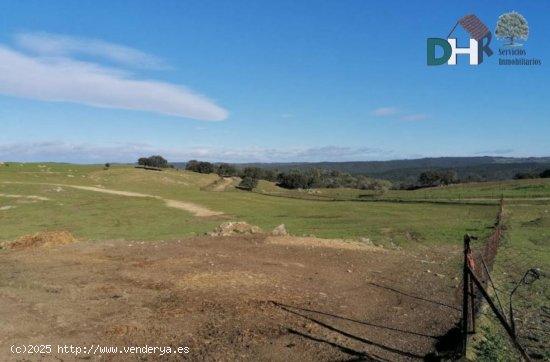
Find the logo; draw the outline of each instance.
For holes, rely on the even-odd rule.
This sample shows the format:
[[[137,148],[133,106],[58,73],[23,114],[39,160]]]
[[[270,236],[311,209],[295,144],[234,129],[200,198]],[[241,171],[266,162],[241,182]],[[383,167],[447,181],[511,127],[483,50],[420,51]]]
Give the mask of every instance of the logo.
[[[451,65],[456,65],[458,55],[469,55],[469,65],[478,65],[484,62],[484,54],[488,57],[492,56],[493,52],[489,46],[492,38],[492,34],[487,27],[475,14],[469,14],[459,19],[447,37],[447,39],[435,38],[427,38],[427,64],[431,66],[446,64]],[[470,36],[469,43],[469,47],[458,47],[456,38],[449,38],[459,24]],[[441,56],[437,56],[437,51],[438,47],[442,52]]]
[[[516,39],[528,40],[529,30],[528,24],[526,20],[522,15],[514,11],[509,13],[503,14],[499,17],[496,28],[495,33],[497,39],[508,39],[509,43],[503,45],[508,46],[522,46],[523,44],[514,42],[515,38]]]
[[[542,65],[542,59],[538,58],[533,58],[528,55],[526,47],[524,47],[522,43],[516,42],[519,40],[527,41],[529,34],[529,27],[527,21],[524,16],[515,11],[514,11],[500,15],[497,22],[495,33],[497,39],[508,41],[503,44],[504,48],[499,48],[498,53],[499,55],[498,64],[506,66],[515,65],[523,66]]]

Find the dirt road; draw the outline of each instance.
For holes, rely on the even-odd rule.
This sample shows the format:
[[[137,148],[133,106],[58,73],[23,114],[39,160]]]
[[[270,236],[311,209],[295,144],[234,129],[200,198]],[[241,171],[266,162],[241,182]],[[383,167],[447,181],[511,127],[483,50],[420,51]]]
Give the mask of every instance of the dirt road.
[[[62,187],[67,187],[87,191],[97,192],[121,196],[129,197],[152,198],[164,201],[167,207],[175,208],[187,211],[199,217],[206,217],[223,215],[222,212],[212,210],[200,205],[194,203],[176,200],[166,199],[159,196],[141,193],[108,189],[100,187],[84,186],[65,184],[41,183],[24,183],[24,184],[47,185]],[[22,184],[22,182],[2,182],[5,183],[11,183]],[[38,198],[38,196],[25,196],[31,198]],[[45,198],[39,198],[42,200],[49,200]]]
[[[223,177],[223,178],[224,179],[211,190],[215,192],[219,192],[223,191],[234,182],[234,181],[233,177]]]
[[[457,308],[455,270],[460,250],[425,249],[417,254],[386,250],[340,241],[319,241],[308,238],[242,236],[238,237],[204,237],[184,240],[149,242],[82,242],[55,247],[0,251],[0,361],[72,361],[84,359],[103,361],[385,361],[421,360],[434,349],[434,343],[459,319],[460,313]],[[178,355],[108,353],[77,356],[57,353],[57,344],[80,346],[156,346],[189,347],[189,354]],[[15,355],[10,353],[11,345],[52,344],[56,353],[41,355]]]

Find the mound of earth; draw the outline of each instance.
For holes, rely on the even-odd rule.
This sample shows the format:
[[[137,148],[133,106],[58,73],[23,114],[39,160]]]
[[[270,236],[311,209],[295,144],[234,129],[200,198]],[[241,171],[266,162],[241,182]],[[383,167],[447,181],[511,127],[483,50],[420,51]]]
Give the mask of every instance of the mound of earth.
[[[76,238],[68,232],[64,231],[56,231],[52,232],[39,232],[32,235],[23,236],[13,241],[4,243],[1,248],[10,249],[20,249],[42,247],[48,247],[68,244],[78,242]]]
[[[224,222],[213,231],[208,233],[208,235],[213,236],[229,236],[239,234],[254,234],[263,233],[262,229],[257,226],[251,225],[245,222]]]
[[[278,236],[287,236],[288,234],[288,233],[284,224],[282,224],[273,229],[273,230],[271,233],[271,235]]]

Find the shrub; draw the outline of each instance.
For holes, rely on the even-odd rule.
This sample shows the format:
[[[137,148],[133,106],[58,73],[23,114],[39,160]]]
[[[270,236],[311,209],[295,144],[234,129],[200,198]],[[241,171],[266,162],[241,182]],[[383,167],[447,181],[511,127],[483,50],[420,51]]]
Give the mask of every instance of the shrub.
[[[247,176],[245,176],[241,181],[238,186],[240,188],[246,190],[251,191],[257,186],[258,182],[258,180],[254,178]]]

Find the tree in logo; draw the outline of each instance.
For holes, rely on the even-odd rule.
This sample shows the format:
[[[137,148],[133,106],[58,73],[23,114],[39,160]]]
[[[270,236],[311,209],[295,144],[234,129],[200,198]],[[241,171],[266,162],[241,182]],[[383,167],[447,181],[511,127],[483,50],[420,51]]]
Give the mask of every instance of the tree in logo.
[[[523,16],[517,12],[514,11],[509,13],[503,14],[499,17],[496,28],[495,33],[497,39],[509,39],[510,43],[504,45],[508,46],[520,46],[523,44],[514,43],[514,39],[520,39],[527,40],[529,31],[527,20]]]

